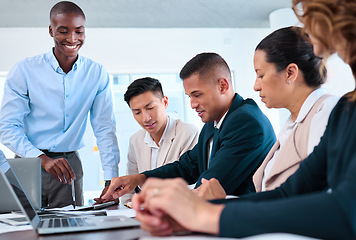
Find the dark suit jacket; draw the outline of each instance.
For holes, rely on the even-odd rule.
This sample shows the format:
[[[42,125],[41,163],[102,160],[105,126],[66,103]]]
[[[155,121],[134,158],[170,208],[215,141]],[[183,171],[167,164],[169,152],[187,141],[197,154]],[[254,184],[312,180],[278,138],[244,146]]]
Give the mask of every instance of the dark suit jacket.
[[[220,236],[243,237],[257,234],[275,232],[285,232],[325,239],[356,239],[356,231],[356,102],[351,102],[344,96],[335,107],[330,116],[324,135],[319,144],[309,156],[302,163],[297,171],[280,187],[272,191],[244,196],[239,200],[221,201],[227,205],[220,216]]]
[[[232,104],[223,121],[218,133],[214,138],[209,166],[207,169],[208,150],[209,142],[214,133],[214,126],[213,122],[206,123],[200,133],[198,142],[192,150],[188,151],[180,157],[179,161],[174,162],[150,171],[142,172],[148,177],[169,178],[182,177],[190,184],[196,183],[197,188],[201,183],[201,178],[217,178],[225,190],[227,194],[242,194],[252,192],[256,192],[252,180],[252,175],[263,160],[276,140],[273,129],[268,119],[260,110],[254,101],[250,99],[245,100],[237,94],[236,94]]]

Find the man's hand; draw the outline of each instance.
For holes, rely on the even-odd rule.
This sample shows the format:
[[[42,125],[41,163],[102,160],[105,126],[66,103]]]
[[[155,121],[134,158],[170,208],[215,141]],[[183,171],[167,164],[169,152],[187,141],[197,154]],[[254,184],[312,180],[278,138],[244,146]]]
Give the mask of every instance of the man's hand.
[[[117,199],[122,196],[129,193],[133,192],[136,186],[141,185],[145,182],[146,178],[147,177],[143,174],[137,174],[133,175],[129,175],[120,177],[116,177],[111,180],[111,184],[106,192],[101,198],[105,201],[110,201],[107,199]]]
[[[119,199],[114,199],[112,196],[106,199],[101,198],[106,194],[106,193],[109,188],[109,184],[108,186],[105,186],[99,198],[94,198],[94,201],[96,201],[94,204],[94,205],[103,203],[111,201],[115,201],[116,205],[117,204],[119,203]]]
[[[226,197],[226,193],[222,186],[220,184],[218,180],[214,178],[212,178],[209,180],[202,178],[201,182],[203,183],[198,187],[199,188],[193,190],[198,196],[206,200],[221,199],[225,198]]]
[[[76,178],[74,172],[69,164],[65,158],[63,158],[53,159],[44,154],[43,154],[39,156],[41,159],[41,166],[49,173],[59,182],[66,183],[71,183],[71,179],[75,180]]]

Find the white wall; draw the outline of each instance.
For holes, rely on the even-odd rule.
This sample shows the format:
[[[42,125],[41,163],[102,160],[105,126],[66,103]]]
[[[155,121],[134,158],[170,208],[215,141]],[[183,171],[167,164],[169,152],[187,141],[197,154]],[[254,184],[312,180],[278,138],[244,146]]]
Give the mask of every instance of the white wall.
[[[122,73],[141,72],[145,73],[170,72],[178,72],[187,61],[200,52],[209,51],[217,52],[225,58],[235,75],[235,90],[245,97],[252,97],[258,100],[258,95],[253,92],[254,71],[252,64],[253,53],[256,45],[265,35],[269,33],[269,29],[87,29],[87,35],[86,42],[80,53],[104,65],[109,72]],[[53,45],[52,40],[48,33],[48,28],[0,28],[0,72],[7,72],[18,60],[48,51]],[[199,124],[200,120],[195,117],[195,113],[191,111],[193,123]]]
[[[253,98],[270,119],[277,133],[287,114],[274,109],[267,109],[253,90],[255,75],[252,59],[255,47],[262,38],[272,31],[268,29],[87,29],[87,35],[86,42],[80,52],[83,55],[103,64],[108,71],[114,73],[171,73],[178,72],[187,61],[200,52],[209,51],[216,52],[225,58],[234,73],[235,79],[235,90],[244,97]],[[48,51],[54,45],[46,28],[0,28],[0,72],[7,72],[18,60]],[[342,63],[338,58],[334,57],[329,65],[332,65],[331,77],[328,83],[331,91],[340,95],[353,89],[354,82],[349,68]],[[190,122],[201,126],[200,120],[192,110],[188,112]],[[186,109],[190,109],[188,101]],[[2,88],[0,95],[2,99]]]

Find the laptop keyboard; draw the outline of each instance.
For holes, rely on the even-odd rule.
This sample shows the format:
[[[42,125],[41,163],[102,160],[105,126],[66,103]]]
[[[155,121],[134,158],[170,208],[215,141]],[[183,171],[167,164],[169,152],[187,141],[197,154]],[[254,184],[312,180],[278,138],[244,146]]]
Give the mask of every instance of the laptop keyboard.
[[[89,219],[88,219],[81,217],[74,217],[70,218],[58,218],[42,219],[39,225],[39,228],[52,228],[69,227],[73,227],[90,226],[94,226],[95,224]]]

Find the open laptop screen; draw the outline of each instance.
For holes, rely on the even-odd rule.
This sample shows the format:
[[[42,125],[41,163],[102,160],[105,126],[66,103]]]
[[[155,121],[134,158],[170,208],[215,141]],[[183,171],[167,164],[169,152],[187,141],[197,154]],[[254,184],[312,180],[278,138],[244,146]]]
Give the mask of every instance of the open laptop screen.
[[[27,217],[31,224],[38,234],[49,234],[69,232],[88,231],[93,230],[131,227],[135,227],[140,225],[138,221],[122,216],[105,216],[89,217],[88,215],[80,217],[80,216],[65,218],[50,218],[42,220],[43,225],[39,225],[40,221],[40,218],[28,199],[26,194],[7,160],[4,160],[6,164],[1,164],[4,162],[0,158],[0,178],[3,178],[7,188],[8,188],[23,212]]]
[[[17,198],[15,196],[15,201],[19,201],[18,204],[21,205],[20,208],[25,211],[31,223],[32,223],[33,219],[37,216],[35,210],[29,201],[22,187],[12,169],[8,163],[7,160],[2,160],[0,166],[1,171],[1,176],[5,182],[7,186],[12,188],[13,191],[9,191],[16,194]]]
[[[24,158],[8,159],[4,156],[3,158],[7,160],[15,174],[35,210],[41,210],[41,158]],[[0,213],[2,213],[21,210],[14,198],[13,195],[8,188],[3,179],[0,178],[0,187],[2,195],[1,200],[0,209]]]

